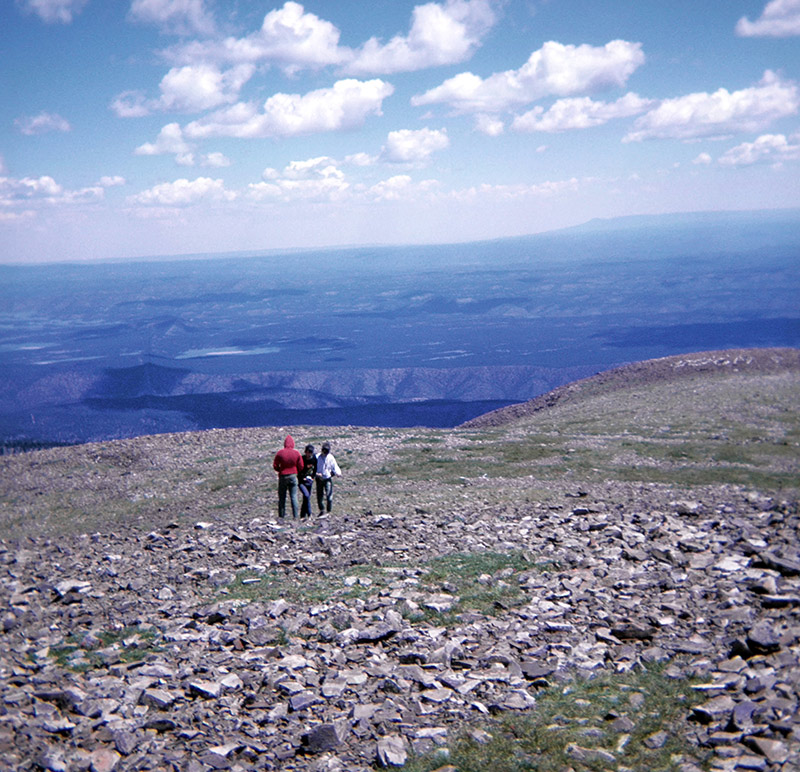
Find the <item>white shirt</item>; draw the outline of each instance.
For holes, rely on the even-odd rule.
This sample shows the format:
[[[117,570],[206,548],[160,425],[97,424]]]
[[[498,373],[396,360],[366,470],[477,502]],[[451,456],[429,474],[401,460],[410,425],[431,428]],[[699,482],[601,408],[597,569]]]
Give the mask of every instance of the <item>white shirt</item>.
[[[327,454],[321,452],[317,458],[317,464],[316,473],[326,479],[335,476],[341,476],[341,471],[332,453],[328,452]]]

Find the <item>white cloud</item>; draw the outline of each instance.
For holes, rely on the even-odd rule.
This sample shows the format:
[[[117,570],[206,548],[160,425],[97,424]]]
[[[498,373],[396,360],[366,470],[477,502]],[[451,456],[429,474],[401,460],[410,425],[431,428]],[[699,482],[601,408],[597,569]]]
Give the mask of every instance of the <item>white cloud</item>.
[[[142,117],[161,111],[190,113],[206,111],[237,100],[241,89],[252,76],[255,71],[255,66],[251,64],[237,65],[223,72],[213,64],[196,64],[172,68],[162,79],[160,86],[161,96],[157,99],[149,99],[140,91],[126,91],[118,95],[111,104],[111,108],[119,118]]]
[[[137,155],[185,154],[191,151],[190,145],[185,141],[181,127],[178,123],[171,123],[162,127],[156,140],[154,143],[146,143],[136,148],[135,153]]]
[[[222,40],[193,41],[173,48],[166,54],[179,63],[222,62],[253,63],[270,62],[278,64],[290,75],[307,68],[316,69],[327,66],[338,66],[349,75],[385,74],[417,70],[427,67],[463,61],[472,54],[496,20],[490,0],[447,0],[443,3],[431,2],[414,7],[408,36],[397,35],[384,45],[373,37],[356,50],[340,44],[340,30],[333,24],[306,10],[300,3],[291,0],[266,14],[260,29],[241,38],[229,37]]]
[[[238,196],[235,192],[226,190],[223,180],[200,177],[192,181],[185,178],[157,185],[128,198],[129,203],[147,206],[188,206],[202,202],[212,201],[230,202]]]
[[[693,164],[698,165],[708,165],[712,163],[712,159],[709,153],[703,152],[698,155],[692,162]]]
[[[119,117],[124,118],[128,118],[143,117],[149,115],[151,111],[151,106],[143,92],[136,90],[130,90],[121,93],[115,97],[110,106],[111,110]]]
[[[154,143],[146,143],[138,147],[134,151],[136,155],[152,155],[175,154],[175,160],[178,165],[190,167],[198,165],[209,168],[223,168],[231,165],[230,159],[221,152],[213,152],[196,156],[190,144],[185,141],[181,127],[176,123],[172,123],[163,127]]]
[[[447,148],[450,143],[446,130],[433,130],[424,128],[419,130],[412,130],[406,129],[393,131],[388,134],[386,143],[381,154],[381,158],[391,163],[425,163],[434,152]]]
[[[267,99],[261,112],[252,103],[240,103],[211,114],[189,124],[184,129],[185,136],[192,138],[223,136],[245,138],[284,137],[353,128],[362,125],[369,115],[381,115],[382,101],[395,91],[392,85],[377,79],[364,82],[352,79],[339,80],[330,88],[315,90],[304,95],[278,93]]]
[[[126,185],[126,181],[124,177],[117,175],[112,176],[105,176],[101,177],[97,184],[102,187],[114,187]]]
[[[417,6],[413,9],[411,27],[407,36],[396,36],[384,45],[375,38],[368,40],[354,55],[352,60],[344,67],[347,72],[358,75],[371,74],[387,74],[412,71],[434,66],[457,63],[466,60],[480,44],[483,37],[495,22],[495,15],[488,0],[448,0],[443,4],[432,2]]]
[[[0,222],[15,222],[29,220],[36,216],[36,212],[30,209],[18,211],[7,211],[0,209]],[[4,204],[3,203],[2,197],[0,195],[0,205]]]
[[[62,132],[68,132],[72,128],[68,121],[60,115],[46,112],[42,112],[35,116],[26,116],[16,119],[15,124],[21,133],[28,136],[39,135],[55,131]]]
[[[547,181],[541,183],[508,185],[504,184],[483,184],[449,192],[450,197],[461,202],[474,202],[481,199],[490,200],[507,200],[522,199],[530,197],[539,198],[550,198],[565,193],[570,193],[578,191],[582,185],[592,181],[588,179],[580,180],[574,177],[565,180]]]
[[[129,16],[133,21],[154,24],[160,27],[162,31],[178,34],[195,34],[208,35],[214,32],[215,26],[213,18],[205,7],[204,0],[133,0],[130,10]]]
[[[367,153],[363,152],[357,152],[359,153],[352,154],[345,157],[345,162],[358,167],[366,167],[374,165],[378,162],[378,158]]]
[[[28,207],[39,205],[51,206],[62,204],[70,205],[95,202],[104,198],[104,188],[100,185],[76,189],[66,189],[51,176],[44,175],[37,177],[26,177],[19,179],[0,176],[0,209],[9,215],[3,219],[18,219],[35,215],[35,211]],[[27,207],[24,211],[20,211],[19,206]]]
[[[745,142],[729,150],[719,158],[719,164],[733,166],[744,166],[762,163],[779,164],[785,161],[791,161],[800,160],[800,135],[792,137],[788,140],[784,134],[766,134],[759,137],[753,142]]]
[[[79,14],[86,4],[87,0],[18,0],[24,10],[34,13],[47,23],[53,23],[57,22],[68,24],[72,22],[73,16]]]
[[[18,180],[19,190],[28,195],[35,195],[56,196],[62,194],[63,188],[50,176],[46,175],[35,178],[28,177]]]
[[[200,165],[209,168],[222,168],[229,167],[231,163],[230,159],[220,152],[212,152],[202,156],[201,158]]]
[[[483,114],[478,114],[475,118],[475,126],[478,131],[489,136],[495,137],[500,135],[505,131],[505,126],[503,121],[494,116]]]
[[[368,194],[377,200],[396,200],[400,198],[411,189],[412,179],[409,175],[397,175],[373,185],[368,191]]]
[[[178,61],[194,63],[212,61],[223,61],[243,63],[276,62],[288,72],[293,73],[301,69],[341,64],[350,57],[348,50],[339,48],[339,30],[331,23],[321,19],[312,13],[306,13],[301,4],[290,1],[266,14],[261,27],[258,31],[242,38],[228,37],[221,41],[194,42],[176,48],[167,53]]]
[[[736,33],[741,36],[746,37],[762,36],[767,37],[786,37],[800,35],[800,0],[771,0],[765,7],[760,18],[753,23],[746,17],[741,17],[736,26]]]
[[[518,131],[562,132],[567,130],[588,128],[605,124],[611,120],[640,114],[653,104],[652,100],[643,99],[634,93],[629,93],[612,103],[591,100],[589,97],[572,98],[557,100],[547,111],[538,106],[513,120],[513,128]]]
[[[240,65],[223,72],[213,65],[200,64],[171,69],[162,79],[160,87],[162,93],[158,105],[159,109],[186,112],[200,112],[235,102],[242,87],[253,75],[255,68],[250,64]]]
[[[663,101],[654,109],[637,119],[634,130],[623,139],[627,142],[655,138],[691,139],[701,137],[709,137],[761,130],[776,120],[797,113],[800,103],[797,85],[791,81],[785,80],[768,70],[757,86],[732,92],[722,88],[711,94],[702,92]]]
[[[247,197],[254,201],[340,201],[349,194],[350,185],[347,181],[344,174],[330,157],[319,157],[290,163],[281,172],[268,166],[262,174],[263,182],[248,185]]]
[[[461,73],[425,93],[412,98],[412,105],[419,106],[440,103],[447,104],[459,113],[485,113],[492,114],[519,107],[546,96],[568,96],[585,92],[592,93],[605,89],[623,86],[632,73],[646,61],[640,44],[615,39],[601,47],[587,45],[573,46],[550,41],[533,53],[521,68],[493,74],[485,79],[469,72]]]

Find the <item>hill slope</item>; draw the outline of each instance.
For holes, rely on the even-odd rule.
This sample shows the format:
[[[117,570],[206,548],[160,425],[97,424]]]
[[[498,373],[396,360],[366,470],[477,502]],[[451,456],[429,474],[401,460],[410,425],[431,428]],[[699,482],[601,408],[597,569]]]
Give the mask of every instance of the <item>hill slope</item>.
[[[601,394],[608,394],[660,383],[730,375],[743,375],[756,376],[800,372],[800,349],[788,348],[767,348],[763,349],[741,349],[688,353],[628,364],[559,387],[528,401],[496,410],[462,423],[463,429],[503,425],[535,414],[557,405],[590,399]],[[626,395],[621,392],[618,397],[623,400]]]
[[[272,459],[286,428],[237,429],[140,437],[0,458],[0,553],[2,749],[10,769],[284,769],[368,772],[376,760],[426,772],[444,764],[435,747],[446,745],[456,768],[518,768],[521,762],[541,770],[672,769],[696,772],[705,761],[789,772],[799,753],[800,517],[797,506],[800,374],[794,366],[769,366],[760,369],[702,368],[691,378],[653,377],[662,365],[641,365],[650,374],[622,387],[596,381],[576,397],[506,423],[452,430],[291,427],[298,442],[330,440],[342,470],[332,515],[307,521],[278,521]]]

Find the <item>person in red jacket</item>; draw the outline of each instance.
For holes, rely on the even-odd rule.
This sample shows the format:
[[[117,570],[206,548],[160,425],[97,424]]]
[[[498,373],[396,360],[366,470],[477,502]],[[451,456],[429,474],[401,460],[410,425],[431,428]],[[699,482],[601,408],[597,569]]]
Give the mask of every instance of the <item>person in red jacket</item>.
[[[276,453],[273,462],[273,468],[278,474],[279,518],[285,517],[286,503],[286,496],[288,491],[291,503],[293,518],[298,518],[298,500],[297,496],[298,484],[298,475],[302,472],[304,465],[303,457],[295,448],[294,440],[291,435],[287,435],[284,442],[284,447]]]

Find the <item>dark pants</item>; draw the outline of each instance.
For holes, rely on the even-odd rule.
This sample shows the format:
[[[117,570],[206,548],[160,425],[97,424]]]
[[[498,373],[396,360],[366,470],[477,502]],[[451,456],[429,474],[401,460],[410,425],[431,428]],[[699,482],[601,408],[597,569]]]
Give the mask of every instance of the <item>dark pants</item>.
[[[330,513],[332,508],[333,488],[333,478],[316,478],[316,489],[318,508],[321,514],[323,511],[323,499],[325,502],[325,510]]]
[[[286,513],[286,496],[288,490],[291,504],[293,517],[296,518],[298,514],[298,506],[297,493],[298,483],[296,474],[279,475],[278,491],[279,501],[278,505],[279,517],[284,517]]]

